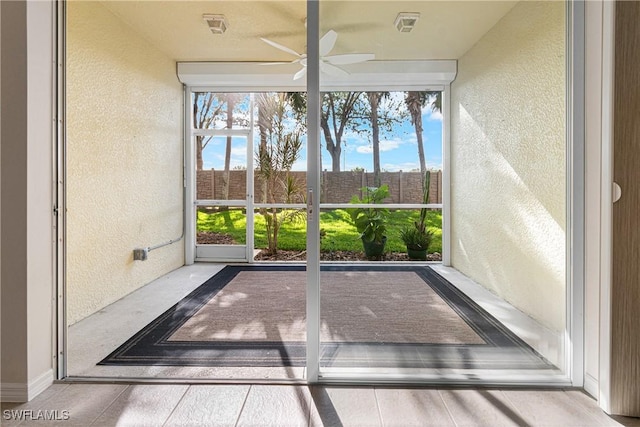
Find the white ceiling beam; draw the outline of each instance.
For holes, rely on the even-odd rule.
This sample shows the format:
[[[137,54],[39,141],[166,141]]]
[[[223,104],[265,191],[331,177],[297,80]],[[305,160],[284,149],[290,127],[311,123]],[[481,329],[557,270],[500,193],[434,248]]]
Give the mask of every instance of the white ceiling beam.
[[[342,77],[335,77],[322,74],[321,90],[332,91],[346,90],[353,91],[365,90],[370,91],[382,90],[386,91],[401,90],[437,90],[450,83],[455,79],[457,72],[457,60],[416,60],[414,61],[372,61],[342,66],[350,75]],[[266,65],[256,62],[178,62],[177,72],[180,82],[193,87],[206,87],[229,91],[305,91],[305,79],[293,80],[293,76],[300,68],[299,64]]]

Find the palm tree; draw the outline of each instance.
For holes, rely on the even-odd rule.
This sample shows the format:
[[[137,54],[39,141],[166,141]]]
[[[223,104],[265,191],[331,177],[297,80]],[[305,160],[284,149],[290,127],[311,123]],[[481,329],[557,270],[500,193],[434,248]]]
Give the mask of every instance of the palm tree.
[[[287,105],[290,95],[283,93],[263,93],[258,96],[257,101],[259,108],[259,123],[261,135],[261,142],[256,155],[257,168],[256,173],[263,183],[263,202],[270,203],[299,203],[304,201],[303,188],[291,172],[292,167],[299,157],[302,146],[301,129],[288,130],[286,125],[287,117]],[[268,252],[276,255],[278,248],[278,235],[281,225],[288,221],[296,221],[304,219],[304,210],[294,209],[282,209],[273,207],[259,209],[259,213],[264,216],[268,243]]]
[[[410,113],[411,117],[411,121],[415,129],[417,141],[420,166],[420,171],[423,177],[426,170],[426,164],[423,141],[422,109],[431,101],[431,108],[433,112],[441,112],[442,92],[422,91],[410,91],[406,93],[405,102]]]
[[[426,164],[423,141],[422,109],[425,105],[428,98],[426,91],[410,91],[406,93],[405,102],[411,116],[411,122],[414,127],[416,134],[421,175],[424,176],[426,169]]]
[[[372,136],[373,165],[374,179],[374,187],[381,187],[381,177],[380,175],[381,171],[380,162],[379,133],[378,110],[379,103],[384,96],[388,95],[388,92],[367,92],[367,97],[370,104],[370,117]]]

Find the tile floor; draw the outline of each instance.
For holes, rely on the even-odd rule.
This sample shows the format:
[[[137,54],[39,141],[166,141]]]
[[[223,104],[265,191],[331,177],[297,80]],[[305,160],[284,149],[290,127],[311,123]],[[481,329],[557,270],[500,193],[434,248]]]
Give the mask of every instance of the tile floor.
[[[608,417],[599,409],[595,401],[579,390],[452,389],[410,388],[253,385],[190,385],[65,384],[53,385],[29,403],[3,403],[0,425],[7,426],[159,426],[515,426],[640,426],[640,418]],[[58,417],[58,421],[33,420],[40,414],[51,414]],[[12,418],[16,415],[22,415],[22,420]]]

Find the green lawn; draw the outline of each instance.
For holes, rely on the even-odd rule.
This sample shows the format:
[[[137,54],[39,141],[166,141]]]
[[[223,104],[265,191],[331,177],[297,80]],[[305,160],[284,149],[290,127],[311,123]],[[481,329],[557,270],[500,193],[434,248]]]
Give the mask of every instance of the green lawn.
[[[346,211],[339,209],[320,213],[321,227],[325,233],[321,241],[321,251],[344,250],[363,251],[362,245],[359,236]],[[246,240],[245,236],[246,218],[242,210],[230,210],[214,213],[198,212],[197,231],[213,231],[230,235],[239,244],[244,244]],[[403,252],[407,249],[400,238],[400,230],[406,226],[412,225],[419,217],[419,211],[399,210],[391,212],[387,226],[387,239],[386,252]],[[284,250],[304,250],[306,243],[306,221],[282,224],[278,238],[278,248]],[[427,222],[428,228],[435,234],[428,252],[442,252],[442,216],[439,210],[428,211]],[[260,215],[255,215],[255,248],[267,248],[264,217]]]

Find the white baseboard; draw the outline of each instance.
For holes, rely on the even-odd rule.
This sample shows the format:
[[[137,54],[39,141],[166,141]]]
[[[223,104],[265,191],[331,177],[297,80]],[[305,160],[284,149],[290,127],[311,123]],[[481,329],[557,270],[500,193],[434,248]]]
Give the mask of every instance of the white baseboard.
[[[51,368],[27,384],[23,383],[0,383],[0,402],[26,402],[31,400],[53,384],[53,371]]]
[[[586,392],[597,400],[599,399],[599,393],[600,395],[599,386],[599,381],[591,375],[589,373],[585,373],[584,378],[584,388],[585,392]]]
[[[29,383],[28,394],[28,400],[31,400],[53,384],[54,374],[53,369],[48,370]]]

